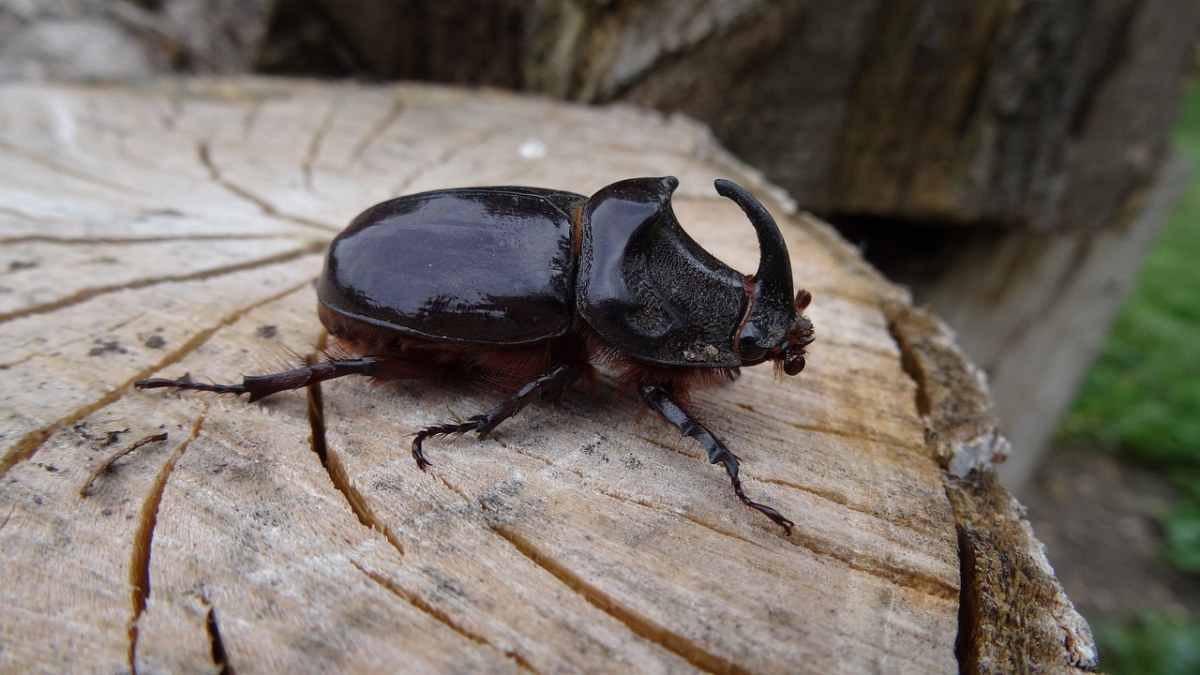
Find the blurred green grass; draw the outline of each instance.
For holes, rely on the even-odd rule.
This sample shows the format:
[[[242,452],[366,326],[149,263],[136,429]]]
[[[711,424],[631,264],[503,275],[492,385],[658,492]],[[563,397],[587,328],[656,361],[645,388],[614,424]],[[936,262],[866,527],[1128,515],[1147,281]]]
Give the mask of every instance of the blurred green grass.
[[[1101,663],[1102,668],[1108,673],[1148,673],[1189,675],[1200,672],[1200,624],[1167,618],[1151,611],[1124,625],[1097,626],[1097,637],[1103,648]]]
[[[1191,161],[1194,174],[1144,264],[1142,271],[1060,430],[1060,438],[1072,444],[1088,443],[1154,470],[1175,488],[1179,497],[1172,511],[1162,515],[1166,559],[1184,574],[1200,574],[1200,87],[1193,88],[1175,132],[1174,146]],[[1200,616],[1168,618],[1151,609],[1126,623],[1096,626],[1103,667],[1111,673],[1200,673]]]
[[[1062,431],[1064,437],[1098,442],[1106,449],[1147,464],[1163,468],[1200,469],[1200,243],[1200,181],[1194,174],[1153,249],[1101,352],[1065,420]],[[1190,96],[1175,135],[1176,147],[1192,161],[1194,170],[1200,166],[1200,87]]]

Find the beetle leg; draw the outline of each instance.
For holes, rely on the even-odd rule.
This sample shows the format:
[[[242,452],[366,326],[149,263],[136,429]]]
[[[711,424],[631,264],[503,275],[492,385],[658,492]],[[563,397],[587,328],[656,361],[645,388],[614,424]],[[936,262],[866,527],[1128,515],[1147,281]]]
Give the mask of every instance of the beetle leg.
[[[433,464],[428,461],[423,452],[422,444],[425,439],[436,436],[466,433],[477,429],[478,425],[477,419],[483,416],[476,415],[463,423],[451,423],[432,425],[421,430],[414,436],[411,446],[412,455],[420,470],[424,471]]]
[[[720,463],[724,466],[733,486],[735,494],[743,504],[758,511],[782,527],[789,536],[794,523],[772,508],[749,499],[745,494],[738,474],[739,462],[737,457],[681,404],[667,385],[648,385],[640,387],[640,393],[644,401],[667,421],[679,429],[683,435],[696,439],[706,449],[709,461],[713,464]]]
[[[431,465],[423,453],[422,444],[425,439],[436,436],[466,433],[474,430],[482,439],[502,422],[520,412],[536,395],[549,391],[561,390],[573,380],[577,372],[565,364],[558,364],[545,373],[535,378],[524,385],[513,394],[485,413],[473,416],[463,423],[449,423],[429,426],[417,433],[412,442],[412,454],[419,467],[424,470]]]
[[[188,373],[177,379],[154,378],[136,381],[133,385],[139,389],[167,387],[179,390],[193,390],[236,395],[249,394],[251,402],[282,391],[297,389],[323,381],[355,374],[371,376],[381,374],[391,358],[367,356],[359,358],[322,361],[284,372],[255,376],[244,376],[241,384],[213,384],[195,381]]]

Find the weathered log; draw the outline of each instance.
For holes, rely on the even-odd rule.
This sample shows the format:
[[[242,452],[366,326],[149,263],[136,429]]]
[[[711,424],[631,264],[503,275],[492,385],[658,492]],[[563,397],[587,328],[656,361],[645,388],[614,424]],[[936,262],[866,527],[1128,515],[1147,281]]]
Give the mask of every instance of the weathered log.
[[[942,672],[1010,665],[1062,671],[1096,664],[1088,627],[1069,605],[1015,503],[991,477],[993,456],[1004,451],[984,384],[938,321],[913,307],[825,225],[800,213],[693,122],[616,108],[586,109],[505,94],[412,86],[379,88],[233,79],[126,87],[6,86],[0,94],[0,427],[0,670],[268,670],[493,671]],[[477,412],[490,395],[463,384],[337,382],[255,404],[201,394],[134,392],[132,381],[159,373],[227,381],[313,356],[322,340],[312,285],[326,241],[361,208],[396,194],[458,185],[533,184],[587,193],[620,177],[671,174],[682,180],[674,205],[682,223],[708,248],[739,269],[754,269],[757,249],[737,208],[711,192],[712,177],[732,177],[760,195],[782,223],[798,285],[811,289],[818,339],[806,373],[778,382],[768,368],[747,369],[737,384],[696,395],[697,409],[741,457],[748,492],[797,520],[791,537],[735,501],[720,470],[705,464],[701,450],[638,410],[628,393],[569,391],[559,406],[536,405],[499,429],[494,440],[430,444],[431,473],[417,471],[405,446],[416,428]]]

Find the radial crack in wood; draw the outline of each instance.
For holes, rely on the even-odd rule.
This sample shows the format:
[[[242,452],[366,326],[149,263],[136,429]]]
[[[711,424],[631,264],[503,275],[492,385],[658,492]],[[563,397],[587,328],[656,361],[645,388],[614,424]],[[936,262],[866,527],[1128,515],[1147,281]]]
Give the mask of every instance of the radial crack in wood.
[[[146,608],[146,603],[151,594],[150,569],[154,532],[162,497],[171,474],[182,455],[199,434],[204,422],[206,411],[199,414],[192,425],[190,436],[179,443],[158,472],[142,504],[130,553],[129,578],[132,612],[129,622],[130,658],[130,670],[136,673],[137,653],[138,622]]]
[[[336,452],[330,453],[325,436],[324,408],[320,382],[307,387],[307,408],[311,431],[310,441],[311,447],[325,469],[333,486],[344,496],[347,506],[351,509],[362,525],[378,532],[403,556],[404,551],[401,543],[390,530],[387,523],[379,519],[371,509],[368,501],[355,486]]]
[[[501,527],[493,527],[493,531],[504,539],[529,560],[549,573],[596,608],[609,614],[628,627],[630,631],[642,639],[659,645],[684,659],[703,672],[748,673],[746,669],[707,651],[700,645],[680,636],[627,608],[559,563],[552,557],[541,553],[533,543]]]

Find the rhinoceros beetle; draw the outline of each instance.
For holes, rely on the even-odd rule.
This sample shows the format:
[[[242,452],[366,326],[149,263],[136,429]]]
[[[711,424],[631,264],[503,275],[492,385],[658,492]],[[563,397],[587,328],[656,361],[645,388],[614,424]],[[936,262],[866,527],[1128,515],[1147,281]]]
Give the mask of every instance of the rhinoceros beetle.
[[[757,199],[729,180],[716,180],[716,191],[742,208],[757,232],[761,260],[756,274],[745,277],[709,254],[684,232],[672,212],[670,199],[679,182],[673,177],[628,179],[606,186],[589,198],[575,193],[528,187],[464,188],[432,191],[395,198],[367,209],[332,241],[317,287],[319,317],[347,358],[332,358],[281,373],[244,377],[241,384],[207,384],[184,378],[136,381],[139,389],[160,387],[249,395],[250,400],[355,373],[383,380],[437,377],[451,371],[496,382],[514,392],[490,410],[465,421],[432,425],[416,432],[410,450],[421,470],[430,465],[421,446],[429,437],[474,432],[483,437],[542,393],[558,394],[575,380],[594,380],[597,365],[613,373],[620,384],[635,387],[646,405],[705,448],[710,463],[723,463],[738,498],[790,532],[793,523],[772,508],[747,498],[738,475],[739,459],[687,409],[690,390],[735,379],[739,368],[769,361],[790,376],[805,366],[805,347],[813,341],[813,325],[801,314],[812,298],[804,289],[793,297],[791,269],[786,245],[772,217]]]

